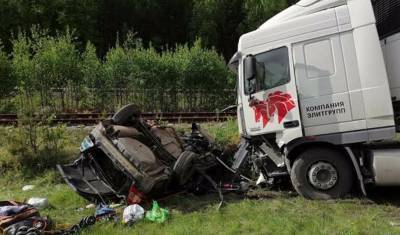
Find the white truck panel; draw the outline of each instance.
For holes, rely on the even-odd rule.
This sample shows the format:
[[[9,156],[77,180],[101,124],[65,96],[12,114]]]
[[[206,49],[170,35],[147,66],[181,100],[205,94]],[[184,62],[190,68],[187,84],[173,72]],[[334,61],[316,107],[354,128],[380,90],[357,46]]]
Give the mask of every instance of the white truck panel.
[[[316,32],[326,30],[329,30],[322,35],[329,33],[333,34],[338,32],[336,13],[334,9],[329,9],[325,11],[316,13],[315,15],[309,16],[305,16],[300,19],[291,20],[278,25],[273,25],[267,28],[260,28],[260,29],[243,35],[240,40],[239,47],[239,51],[243,52],[257,46],[262,46],[264,47],[268,44],[272,44],[276,43],[282,44],[286,41],[292,43],[317,37]]]
[[[240,134],[244,134],[245,124],[243,109],[242,93],[244,88],[243,89],[243,84],[242,82],[238,82],[240,81],[239,76],[242,76],[243,73],[242,58],[239,58],[238,65],[238,74],[237,93],[237,110],[238,126],[238,130]]]
[[[361,90],[357,90],[353,91],[349,91],[350,99],[350,103],[352,116],[352,120],[361,120],[365,119],[365,115],[364,104],[363,106],[364,101],[363,94]],[[367,127],[362,127],[365,128]]]
[[[390,95],[389,87],[385,64],[381,47],[380,46],[377,30],[374,24],[363,26],[364,27],[354,29],[353,33],[355,44],[356,53],[361,82],[364,103],[365,114],[367,122],[367,128],[370,129],[382,127],[394,126],[393,111],[392,103]]]
[[[317,126],[329,124],[339,123],[352,121],[351,109],[349,95],[346,91],[346,93],[340,93],[331,95],[315,97],[301,100],[301,109],[303,124],[305,128],[312,126]],[[307,136],[307,130],[306,133]]]
[[[363,95],[361,88],[361,84],[359,71],[357,61],[356,53],[354,44],[355,44],[353,36],[352,31],[347,31],[349,32],[341,33],[340,37],[342,48],[343,57],[345,66],[347,83],[349,93],[350,97],[350,101],[352,116],[353,120],[358,120],[365,119],[365,115]]]
[[[371,3],[371,0],[347,0],[347,5],[349,9],[350,13],[350,16],[353,28],[357,28],[368,25],[374,25],[375,23],[375,17]]]
[[[327,133],[338,133],[356,131],[361,130],[365,130],[366,128],[366,121],[364,120],[358,120],[356,121],[342,122],[331,124],[315,126],[313,126],[305,128],[305,132],[306,136],[314,136],[323,135]],[[341,140],[344,142],[348,141],[344,139],[343,139]]]
[[[342,6],[335,8],[338,25],[339,31],[342,32],[351,30],[352,27],[350,23],[351,22],[348,8],[345,4],[345,6]]]
[[[347,85],[350,92],[355,91],[360,91],[361,87],[360,75],[359,72],[356,53],[354,39],[352,31],[347,31],[349,32],[342,33],[340,34],[340,38],[342,49],[343,57],[345,65],[346,71]]]
[[[282,24],[283,22],[288,21],[319,12],[346,4],[347,0],[329,0],[309,1],[301,1],[294,5],[281,12],[272,18],[262,25],[261,24],[260,29],[264,29],[272,27],[276,25]]]
[[[300,100],[315,97],[324,96],[337,93],[342,93],[348,90],[347,85],[345,69],[340,39],[338,33],[327,37],[314,39],[310,41],[302,42],[293,46],[295,62],[295,67],[299,96]]]

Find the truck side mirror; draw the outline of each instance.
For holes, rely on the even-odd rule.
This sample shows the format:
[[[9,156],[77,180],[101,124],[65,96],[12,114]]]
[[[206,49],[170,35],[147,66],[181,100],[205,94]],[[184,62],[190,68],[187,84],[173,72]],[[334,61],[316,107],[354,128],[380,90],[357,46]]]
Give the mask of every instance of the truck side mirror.
[[[252,55],[248,55],[244,60],[244,71],[245,79],[249,81],[250,81],[256,78],[256,60],[254,56]]]
[[[256,89],[255,84],[252,80],[256,79],[256,65],[257,63],[255,57],[252,55],[248,55],[244,60],[244,77],[248,83],[249,84],[248,88],[248,92],[250,95],[249,99],[253,99],[251,95],[255,93]]]

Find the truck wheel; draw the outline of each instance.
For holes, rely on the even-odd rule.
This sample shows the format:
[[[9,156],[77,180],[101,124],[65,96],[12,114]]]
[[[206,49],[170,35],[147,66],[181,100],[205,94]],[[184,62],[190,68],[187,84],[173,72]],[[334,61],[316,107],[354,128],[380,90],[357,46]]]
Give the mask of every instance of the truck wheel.
[[[320,199],[324,200],[340,198],[346,196],[351,190],[354,180],[354,174],[352,166],[345,155],[339,151],[330,149],[320,148],[316,148],[314,149],[310,149],[300,154],[292,166],[291,175],[292,184],[298,193],[306,198],[313,199]]]

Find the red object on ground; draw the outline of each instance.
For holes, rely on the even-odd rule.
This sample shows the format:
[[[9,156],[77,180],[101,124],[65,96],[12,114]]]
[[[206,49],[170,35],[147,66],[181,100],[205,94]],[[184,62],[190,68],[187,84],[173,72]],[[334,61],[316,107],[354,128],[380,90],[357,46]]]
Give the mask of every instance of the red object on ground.
[[[146,198],[144,193],[138,191],[135,185],[132,185],[130,189],[128,194],[127,201],[128,205],[139,204],[141,204],[144,200]]]

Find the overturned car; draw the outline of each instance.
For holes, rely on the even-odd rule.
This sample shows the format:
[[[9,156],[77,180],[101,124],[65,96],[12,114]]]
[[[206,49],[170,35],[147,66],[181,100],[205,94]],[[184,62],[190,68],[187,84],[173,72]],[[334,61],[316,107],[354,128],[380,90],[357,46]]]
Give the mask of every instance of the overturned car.
[[[79,158],[69,165],[58,165],[57,167],[66,182],[79,194],[87,199],[98,203],[111,201],[124,200],[127,204],[139,203],[149,198],[156,198],[185,189],[201,191],[203,187],[210,187],[218,191],[217,185],[210,175],[218,175],[219,179],[224,175],[224,169],[217,161],[226,154],[214,146],[212,139],[195,124],[192,124],[192,133],[180,135],[171,127],[161,127],[150,121],[141,120],[139,110],[133,105],[127,105],[119,111],[111,118],[103,121],[94,128],[81,144]]]

